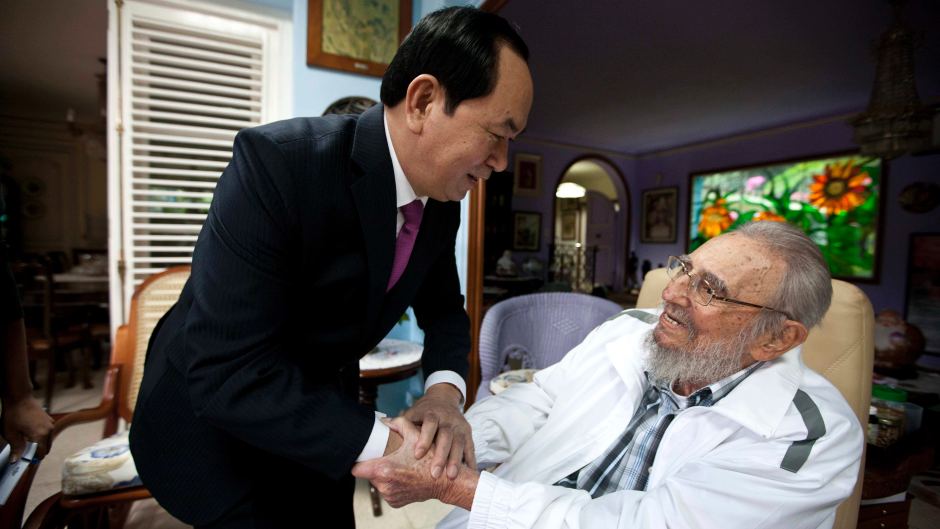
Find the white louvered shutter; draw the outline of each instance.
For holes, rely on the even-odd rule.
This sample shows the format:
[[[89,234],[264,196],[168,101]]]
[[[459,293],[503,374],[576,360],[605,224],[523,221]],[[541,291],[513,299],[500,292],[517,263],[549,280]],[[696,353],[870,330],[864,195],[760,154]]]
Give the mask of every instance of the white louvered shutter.
[[[112,250],[118,242],[120,252],[112,251],[112,293],[118,281],[123,295],[112,294],[112,304],[120,303],[120,312],[112,308],[112,322],[123,322],[133,288],[149,276],[172,266],[190,263],[196,238],[207,214],[215,184],[230,159],[233,139],[238,130],[285,117],[278,112],[274,79],[278,64],[277,48],[282,46],[279,21],[207,6],[196,12],[192,3],[178,5],[126,0],[121,7],[112,6],[112,22],[117,16],[120,33],[116,35],[119,58],[119,122],[115,122],[120,154],[116,189],[111,190],[119,198],[120,242],[111,237]]]

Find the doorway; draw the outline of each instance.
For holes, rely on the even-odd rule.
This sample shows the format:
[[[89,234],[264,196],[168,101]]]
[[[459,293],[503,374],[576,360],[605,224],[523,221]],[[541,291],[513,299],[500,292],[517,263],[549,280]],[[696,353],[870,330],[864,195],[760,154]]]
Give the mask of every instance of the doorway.
[[[629,193],[622,175],[612,163],[601,157],[589,156],[576,159],[566,168],[555,188],[553,235],[550,257],[550,278],[555,288],[608,296],[619,294],[625,290],[629,228]]]

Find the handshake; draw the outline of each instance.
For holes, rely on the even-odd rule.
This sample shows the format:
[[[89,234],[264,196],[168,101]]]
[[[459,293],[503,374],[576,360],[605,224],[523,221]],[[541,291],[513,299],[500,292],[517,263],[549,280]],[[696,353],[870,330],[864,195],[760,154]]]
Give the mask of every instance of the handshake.
[[[397,508],[411,503],[434,499],[470,510],[479,478],[475,463],[474,450],[469,427],[462,415],[452,404],[443,406],[433,393],[437,387],[432,387],[432,391],[401,417],[381,420],[390,428],[390,444],[383,457],[357,463],[352,469],[353,476],[370,480],[390,505]],[[401,437],[401,444],[396,448],[392,442]],[[422,423],[421,430],[416,426],[416,422]]]

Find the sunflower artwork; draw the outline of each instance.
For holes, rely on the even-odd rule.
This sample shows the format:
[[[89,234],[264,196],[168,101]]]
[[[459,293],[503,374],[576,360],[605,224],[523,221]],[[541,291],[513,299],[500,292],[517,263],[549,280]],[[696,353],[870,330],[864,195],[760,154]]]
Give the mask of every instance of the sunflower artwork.
[[[876,259],[882,167],[881,159],[857,156],[843,156],[707,173],[699,173],[691,175],[691,204],[689,232],[689,252],[712,238],[750,221],[788,222],[801,228],[821,249],[833,276],[858,280],[873,280],[877,278]]]

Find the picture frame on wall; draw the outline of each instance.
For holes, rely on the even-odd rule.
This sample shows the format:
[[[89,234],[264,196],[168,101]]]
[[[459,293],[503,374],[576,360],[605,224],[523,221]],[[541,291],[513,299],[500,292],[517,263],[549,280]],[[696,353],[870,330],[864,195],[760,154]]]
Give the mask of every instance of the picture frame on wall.
[[[562,210],[560,216],[560,238],[564,241],[573,241],[577,239],[577,226],[578,210]]]
[[[934,354],[940,354],[940,233],[913,233],[910,237],[905,314],[905,321],[916,326],[923,332],[926,342],[925,351]]]
[[[366,75],[381,77],[401,43],[411,29],[412,9],[412,0],[308,0],[307,64]]]
[[[535,212],[530,212],[518,211],[513,213],[513,233],[512,244],[513,250],[538,252],[540,247],[541,223],[541,213]]]
[[[881,159],[852,153],[842,153],[690,174],[688,221],[685,231],[687,238],[687,251],[691,252],[708,240],[751,221],[771,221],[786,222],[799,227],[819,246],[834,278],[872,284],[879,280],[879,273],[883,196],[881,185],[885,169]]]
[[[514,160],[514,184],[513,191],[513,195],[539,197],[541,186],[542,161],[541,156],[532,154],[516,153]]]
[[[676,243],[677,236],[678,187],[666,187],[645,190],[642,192],[640,226],[640,243]]]

